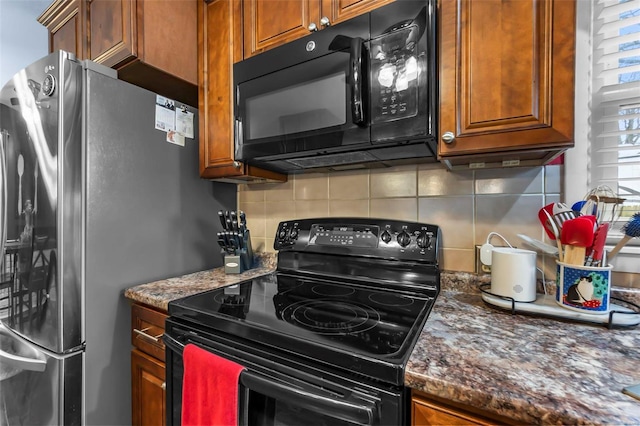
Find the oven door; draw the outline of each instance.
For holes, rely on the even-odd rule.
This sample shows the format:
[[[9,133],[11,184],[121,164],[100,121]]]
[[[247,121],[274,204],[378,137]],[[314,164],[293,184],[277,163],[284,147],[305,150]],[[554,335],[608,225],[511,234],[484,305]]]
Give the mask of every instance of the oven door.
[[[403,389],[380,389],[331,375],[281,357],[273,352],[265,353],[253,346],[247,346],[220,336],[211,336],[176,324],[169,318],[165,334],[167,371],[167,423],[175,425],[181,424],[183,362],[182,364],[182,350],[187,343],[193,343],[208,351],[242,365],[246,368],[240,375],[239,424],[256,426],[265,425],[298,425],[303,424],[332,425],[361,425],[404,424],[406,393]]]
[[[236,76],[235,123],[236,159],[248,162],[292,158],[319,152],[339,152],[345,147],[368,142],[370,137],[366,114],[366,50],[362,38],[339,38],[334,51],[329,50],[326,54],[243,82],[237,81],[241,71],[233,72]],[[238,63],[236,67],[250,66],[261,68],[261,64]],[[255,61],[263,59],[259,54]]]

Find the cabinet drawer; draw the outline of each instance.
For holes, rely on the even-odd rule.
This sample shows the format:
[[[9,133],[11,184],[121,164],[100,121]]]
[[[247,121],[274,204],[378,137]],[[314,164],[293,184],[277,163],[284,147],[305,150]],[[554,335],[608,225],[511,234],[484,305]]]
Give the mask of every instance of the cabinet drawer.
[[[165,322],[167,314],[135,303],[132,307],[132,345],[142,351],[164,362],[165,356],[165,346],[162,339],[164,332]]]

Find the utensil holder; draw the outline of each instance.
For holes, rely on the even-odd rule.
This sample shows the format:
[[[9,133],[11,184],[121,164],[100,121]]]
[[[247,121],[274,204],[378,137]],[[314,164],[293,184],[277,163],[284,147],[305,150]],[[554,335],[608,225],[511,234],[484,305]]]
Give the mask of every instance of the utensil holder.
[[[556,302],[562,307],[573,310],[586,313],[599,314],[608,313],[610,306],[611,276],[612,264],[605,267],[592,267],[567,264],[556,260],[557,266],[556,282],[557,286],[556,293]]]

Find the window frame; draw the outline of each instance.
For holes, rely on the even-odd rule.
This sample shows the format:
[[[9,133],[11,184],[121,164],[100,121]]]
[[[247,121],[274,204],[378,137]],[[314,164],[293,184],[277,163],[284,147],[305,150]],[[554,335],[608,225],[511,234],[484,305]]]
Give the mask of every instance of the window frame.
[[[590,117],[592,66],[592,32],[593,28],[592,17],[594,5],[592,1],[577,1],[575,86],[574,133],[575,146],[564,154],[563,192],[565,200],[572,202],[583,199],[590,189],[590,162],[591,142]],[[634,239],[617,254],[614,263],[614,271],[621,272],[640,273],[640,241]],[[614,230],[612,238],[608,238],[606,249],[610,251],[614,246],[617,240]]]

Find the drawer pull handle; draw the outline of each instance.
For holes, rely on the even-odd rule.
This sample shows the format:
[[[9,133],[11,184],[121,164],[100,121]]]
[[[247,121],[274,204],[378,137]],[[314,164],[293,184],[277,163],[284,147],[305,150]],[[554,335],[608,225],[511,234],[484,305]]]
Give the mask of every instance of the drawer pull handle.
[[[152,336],[146,332],[151,328],[149,327],[142,330],[136,329],[134,327],[133,331],[140,336],[144,338],[152,341],[156,343],[160,343],[160,339],[163,335],[163,333],[160,334],[156,336]]]

